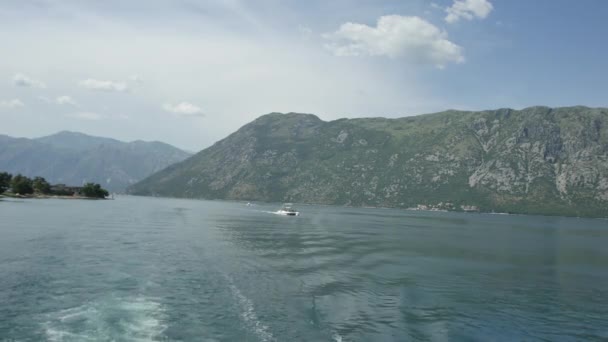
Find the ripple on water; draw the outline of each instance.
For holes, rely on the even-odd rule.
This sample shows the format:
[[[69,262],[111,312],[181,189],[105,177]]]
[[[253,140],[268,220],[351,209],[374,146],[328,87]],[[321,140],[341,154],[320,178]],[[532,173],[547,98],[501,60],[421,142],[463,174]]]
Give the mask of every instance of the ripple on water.
[[[226,276],[228,282],[228,286],[239,307],[240,315],[243,322],[261,341],[265,342],[276,341],[268,326],[263,323],[258,317],[252,301],[241,292],[239,288],[235,285],[230,278]]]
[[[160,340],[164,338],[163,333],[166,328],[164,321],[164,310],[162,305],[150,298],[140,297],[124,298],[112,297],[92,302],[76,307],[69,308],[47,314],[43,327],[48,341],[98,341],[102,340],[113,341],[149,341]]]
[[[207,335],[219,341],[331,341],[556,340],[607,340],[608,256],[605,248],[608,237],[605,222],[586,220],[406,212],[309,206],[298,219],[241,210],[243,204],[165,199],[126,198],[115,201],[29,201],[27,206],[3,202],[0,245],[0,338],[22,341],[210,341]]]

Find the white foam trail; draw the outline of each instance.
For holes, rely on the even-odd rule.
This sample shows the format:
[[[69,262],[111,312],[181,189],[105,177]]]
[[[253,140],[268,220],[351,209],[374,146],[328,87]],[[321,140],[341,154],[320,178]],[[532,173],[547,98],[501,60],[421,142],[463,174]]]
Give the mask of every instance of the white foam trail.
[[[152,341],[160,339],[166,327],[163,322],[164,310],[161,304],[145,297],[125,298],[118,298],[112,297],[105,300],[90,302],[83,305],[51,313],[43,325],[48,341],[96,341],[105,340]]]
[[[335,332],[334,333],[332,336],[332,338],[333,338],[335,342],[343,342],[343,340],[342,336]]]
[[[82,341],[93,340],[87,336],[83,336],[64,331],[52,329],[53,328],[47,328],[46,327],[45,332],[49,341],[78,341],[78,340]]]
[[[241,309],[241,317],[246,325],[264,342],[276,341],[270,330],[269,332],[269,327],[263,324],[258,318],[252,301],[248,298],[228,279],[229,283],[229,287],[232,293],[236,298],[239,305]]]
[[[163,331],[166,329],[166,325],[162,321],[164,311],[160,303],[155,302],[145,298],[139,297],[132,301],[124,301],[121,309],[126,312],[133,314],[133,319],[127,321],[123,324],[126,331],[128,331],[131,338],[135,338],[136,340],[147,341],[152,340],[162,335]]]
[[[259,211],[262,212],[276,215],[283,216],[287,216],[289,215],[282,214],[278,212],[280,211]],[[295,215],[295,216],[299,216],[299,213]]]
[[[260,210],[255,210],[255,211],[263,213],[273,214],[277,214],[278,216],[278,211],[274,211]]]

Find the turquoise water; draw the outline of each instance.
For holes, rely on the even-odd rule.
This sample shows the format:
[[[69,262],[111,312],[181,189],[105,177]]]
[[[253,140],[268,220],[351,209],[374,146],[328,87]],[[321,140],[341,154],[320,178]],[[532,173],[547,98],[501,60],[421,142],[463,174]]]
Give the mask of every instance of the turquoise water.
[[[580,341],[608,340],[608,224],[606,220],[448,213],[434,213],[314,206],[300,206],[302,217],[286,217],[270,214],[278,205],[246,206],[242,203],[130,197],[120,197],[113,201],[49,200],[0,201],[0,341],[472,341]]]

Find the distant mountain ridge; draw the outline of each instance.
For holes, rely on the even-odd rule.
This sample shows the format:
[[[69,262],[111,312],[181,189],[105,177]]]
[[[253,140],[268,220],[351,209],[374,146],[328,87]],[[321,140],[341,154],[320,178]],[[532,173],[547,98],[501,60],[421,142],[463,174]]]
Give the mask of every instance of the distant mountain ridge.
[[[82,133],[70,131],[60,131],[60,132],[47,136],[31,139],[38,142],[50,145],[59,148],[83,150],[94,148],[101,145],[114,146],[119,146],[125,143],[112,138],[92,136]]]
[[[0,170],[9,172],[14,174],[19,173],[29,176],[41,176],[53,183],[62,183],[70,185],[80,185],[86,182],[94,182],[99,183],[109,191],[122,192],[128,186],[169,165],[183,160],[192,154],[161,142],[146,142],[142,141],[124,142],[115,139],[91,136],[82,133],[63,131],[55,134],[35,139],[15,138],[5,135],[0,135]]]
[[[474,112],[452,110],[439,113],[393,119],[380,118],[343,119],[326,122],[313,115],[292,113],[287,114],[273,113],[262,116],[210,147],[179,163],[172,165],[129,188],[132,194],[198,198],[318,203],[357,206],[416,207],[455,210],[474,210],[519,213],[602,217],[608,217],[608,108],[563,107],[562,108],[532,107],[521,110],[503,109]]]

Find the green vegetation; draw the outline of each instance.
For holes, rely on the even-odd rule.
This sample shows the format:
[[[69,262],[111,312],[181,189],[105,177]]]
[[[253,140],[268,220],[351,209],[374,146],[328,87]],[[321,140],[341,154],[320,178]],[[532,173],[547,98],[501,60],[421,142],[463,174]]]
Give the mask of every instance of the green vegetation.
[[[10,173],[4,172],[0,172],[0,194],[4,193],[10,187],[12,176]]]
[[[105,189],[101,188],[100,184],[90,183],[86,183],[82,189],[82,194],[87,197],[92,198],[104,198],[108,196],[110,194]]]
[[[8,196],[19,196],[48,195],[70,197],[106,198],[109,194],[108,191],[102,188],[100,184],[92,183],[88,183],[81,187],[67,186],[63,184],[52,185],[42,177],[35,177],[33,180],[20,174],[13,176],[6,172],[0,172],[0,194],[4,193]],[[10,193],[6,193],[10,188]]]
[[[33,188],[36,193],[45,194],[50,194],[51,192],[51,185],[42,177],[35,177],[32,183],[33,183]]]
[[[16,174],[18,175],[12,177],[11,182],[11,191],[15,194],[26,195],[34,193],[33,183],[31,179],[20,174]]]
[[[310,114],[270,114],[260,117],[219,142],[184,161],[169,167],[132,186],[129,190],[132,194],[197,198],[250,200],[409,208],[416,207],[455,210],[472,210],[536,214],[608,217],[608,108],[571,107],[563,108],[532,107],[521,110],[504,109],[476,112],[451,111],[396,119],[377,118],[347,119],[325,122]]]

